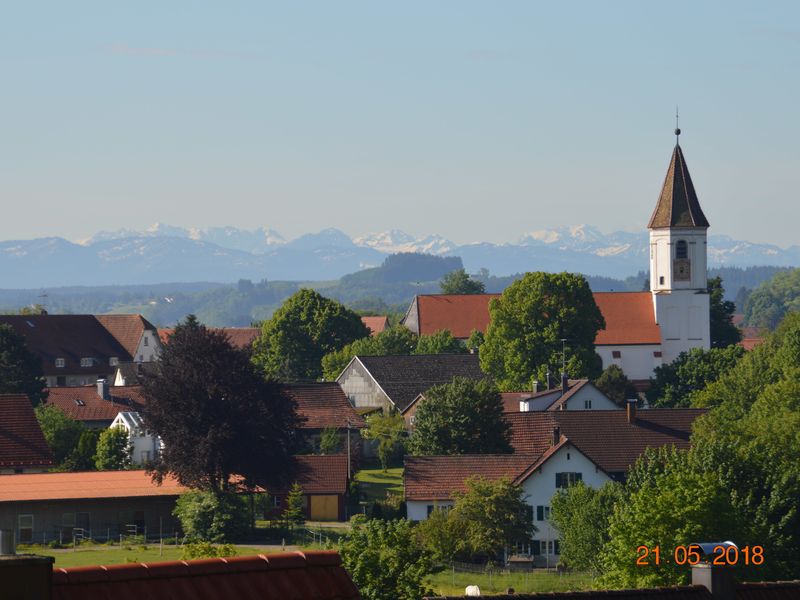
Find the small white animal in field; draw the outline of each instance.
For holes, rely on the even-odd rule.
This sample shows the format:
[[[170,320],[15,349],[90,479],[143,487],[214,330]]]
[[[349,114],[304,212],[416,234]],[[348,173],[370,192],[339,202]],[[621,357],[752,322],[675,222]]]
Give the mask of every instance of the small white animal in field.
[[[479,587],[476,585],[470,585],[466,587],[465,592],[465,596],[470,597],[477,597],[481,595]]]

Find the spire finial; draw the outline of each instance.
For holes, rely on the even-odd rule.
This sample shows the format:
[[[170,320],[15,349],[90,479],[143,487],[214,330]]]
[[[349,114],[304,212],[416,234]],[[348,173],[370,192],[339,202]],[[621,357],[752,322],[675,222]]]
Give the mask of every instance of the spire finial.
[[[679,116],[678,105],[676,105],[676,127],[674,131],[675,131],[676,139],[676,146],[678,143],[678,138],[681,132],[681,131],[679,127]]]

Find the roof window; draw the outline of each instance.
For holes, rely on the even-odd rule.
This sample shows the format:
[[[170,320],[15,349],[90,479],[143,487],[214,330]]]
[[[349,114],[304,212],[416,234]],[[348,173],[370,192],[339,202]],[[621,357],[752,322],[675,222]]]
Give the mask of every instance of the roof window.
[[[77,406],[84,406],[86,405],[84,400],[80,399],[75,399],[74,401]]]
[[[85,357],[80,359],[80,366],[83,367],[89,367],[94,366],[95,362],[95,358]]]
[[[56,358],[55,361],[55,367],[60,368],[66,367],[65,366],[65,359],[63,358]]]

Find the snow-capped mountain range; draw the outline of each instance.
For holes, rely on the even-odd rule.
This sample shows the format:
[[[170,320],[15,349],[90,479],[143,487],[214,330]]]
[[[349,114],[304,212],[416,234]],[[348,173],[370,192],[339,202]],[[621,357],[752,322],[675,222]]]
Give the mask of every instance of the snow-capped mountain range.
[[[123,230],[97,233],[89,239],[71,242],[61,238],[43,238],[0,242],[0,288],[36,288],[77,285],[101,285],[200,281],[231,282],[241,278],[300,281],[337,279],[345,274],[380,264],[388,254],[400,252],[419,252],[445,256],[459,256],[470,273],[486,267],[494,275],[508,275],[531,270],[568,271],[622,278],[647,269],[648,235],[646,231],[604,233],[594,227],[585,225],[527,232],[514,243],[498,244],[483,242],[459,245],[439,235],[413,236],[397,229],[351,237],[337,229],[328,229],[289,240],[273,229],[262,227],[250,231],[229,226],[201,229],[156,224],[143,231]],[[710,235],[709,240],[709,266],[750,266],[759,265],[800,266],[800,245],[784,249],[777,246],[739,241],[723,235]]]

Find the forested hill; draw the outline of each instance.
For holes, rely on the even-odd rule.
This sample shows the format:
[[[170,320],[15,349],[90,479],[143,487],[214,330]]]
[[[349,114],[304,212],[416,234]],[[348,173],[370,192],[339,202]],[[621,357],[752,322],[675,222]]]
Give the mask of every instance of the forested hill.
[[[332,281],[252,281],[245,278],[233,285],[206,282],[145,285],[88,287],[67,287],[51,289],[0,290],[0,312],[16,312],[25,307],[44,305],[50,313],[97,314],[112,312],[135,312],[143,314],[156,325],[168,327],[192,312],[203,322],[213,326],[245,326],[268,317],[288,297],[302,287],[311,287],[354,308],[368,313],[397,314],[403,313],[415,294],[439,293],[439,282],[443,275],[464,266],[460,258],[413,253],[401,253],[388,256],[381,266],[362,270]],[[751,291],[787,268],[775,267],[726,268],[710,269],[710,277],[721,275],[728,299],[741,301],[740,311],[744,310],[744,302]],[[586,276],[594,291],[635,291],[644,289],[649,278],[645,271],[624,280],[597,276]],[[520,275],[496,277],[484,269],[472,276],[484,283],[487,292],[501,292]]]

